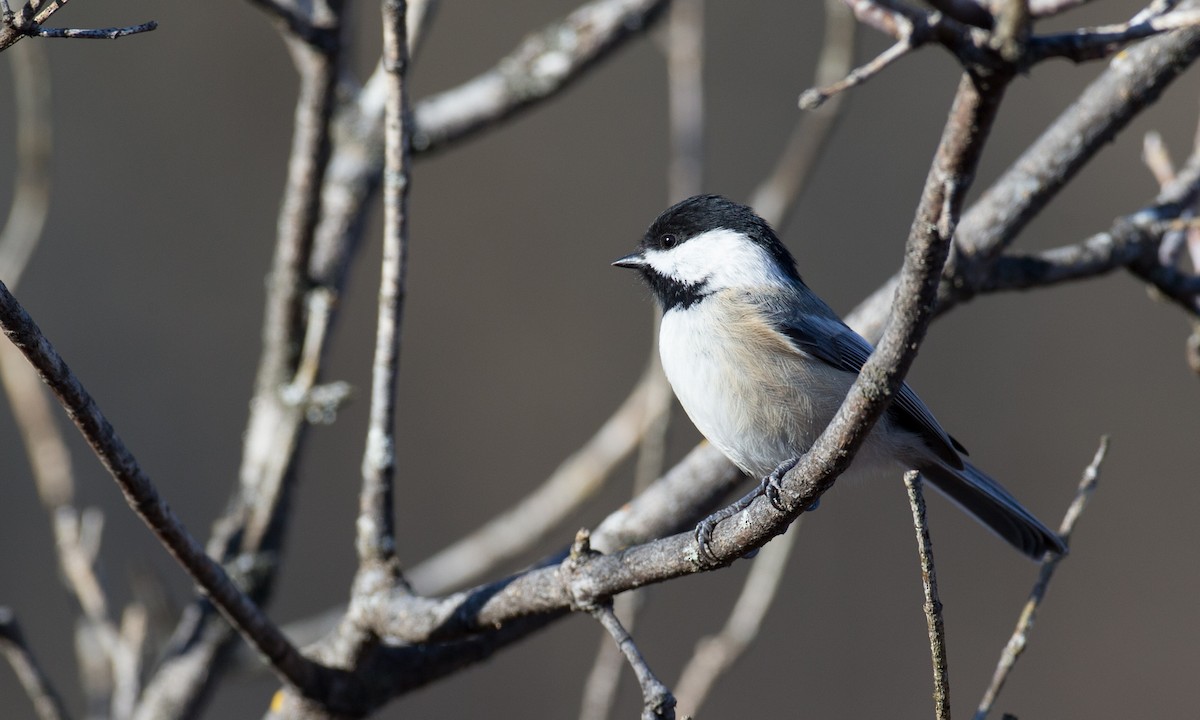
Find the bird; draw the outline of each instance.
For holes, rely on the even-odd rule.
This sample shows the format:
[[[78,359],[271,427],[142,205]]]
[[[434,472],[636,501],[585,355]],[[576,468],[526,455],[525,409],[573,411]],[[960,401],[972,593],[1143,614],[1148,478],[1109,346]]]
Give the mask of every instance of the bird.
[[[637,270],[662,308],[658,348],[663,369],[683,409],[703,436],[745,473],[764,480],[765,490],[807,452],[833,417],[874,348],[804,284],[793,257],[769,224],[750,208],[719,195],[697,195],[667,208],[649,227],[634,252],[613,262],[613,266]],[[848,472],[860,475],[892,470],[915,470],[944,495],[1023,554],[1035,559],[1068,552],[1063,539],[1043,524],[995,480],[966,460],[966,449],[943,429],[923,401],[904,383],[851,462]],[[697,531],[702,551],[705,546],[702,523]]]

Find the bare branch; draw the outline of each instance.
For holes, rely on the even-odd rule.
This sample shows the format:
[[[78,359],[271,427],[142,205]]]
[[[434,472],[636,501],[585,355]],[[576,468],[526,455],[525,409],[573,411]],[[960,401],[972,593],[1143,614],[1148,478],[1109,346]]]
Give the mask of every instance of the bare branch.
[[[414,108],[413,150],[418,153],[434,150],[508,118],[520,111],[557,93],[626,40],[649,27],[669,0],[595,0],[578,8],[563,20],[532,35],[492,69],[458,87],[422,100]]]
[[[1132,42],[1174,30],[1195,28],[1200,22],[1200,10],[1181,10],[1162,15],[1154,16],[1141,20],[1135,19],[1126,23],[1088,28],[1083,28],[1070,32],[1039,36],[1030,43],[1030,61],[1035,62],[1056,57],[1062,57],[1078,62],[1106,57]]]
[[[601,606],[592,610],[592,614],[609,633],[632,667],[641,687],[643,696],[642,720],[675,719],[675,699],[668,689],[652,672],[631,637],[621,624],[612,610],[611,606]]]
[[[12,667],[27,695],[30,699],[39,720],[64,720],[69,717],[59,695],[51,685],[26,643],[14,614],[10,608],[0,606],[0,649]]]
[[[598,604],[584,607],[606,629],[633,669],[643,693],[643,720],[674,720],[676,700],[667,687],[654,675],[631,637],[613,611],[611,602],[606,601]],[[589,531],[581,530],[577,535],[569,556],[562,566],[566,574],[572,574],[593,552],[590,548]]]
[[[992,680],[974,716],[974,720],[984,720],[992,708],[1013,667],[1027,645],[1029,633],[1033,628],[1038,610],[1055,571],[1064,556],[1048,554],[1042,563],[1038,578],[1020,615],[1013,633],[1003,651]],[[1068,546],[1075,525],[1094,491],[1099,478],[1099,472],[1107,452],[1109,441],[1106,436],[1101,438],[1100,444],[1091,462],[1084,472],[1075,497],[1069,506],[1060,525],[1058,534]]]
[[[813,110],[819,107],[830,98],[842,92],[858,85],[877,74],[892,63],[910,52],[914,47],[912,37],[905,37],[894,44],[871,61],[853,70],[843,79],[828,86],[808,89],[801,94],[798,107],[805,110]]]
[[[24,4],[19,12],[13,12],[7,0],[0,7],[2,11],[2,24],[0,24],[0,53],[24,37],[39,37],[97,39],[115,39],[129,35],[144,33],[156,29],[158,23],[151,21],[136,25],[116,27],[87,29],[73,28],[47,28],[43,25],[53,14],[67,4],[67,0],[58,0],[44,4],[36,0]]]
[[[375,349],[372,367],[372,388],[366,449],[363,460],[363,477],[356,541],[360,564],[356,593],[391,587],[397,576],[393,507],[393,482],[395,470],[395,399],[405,292],[408,244],[408,197],[410,182],[408,108],[406,75],[408,59],[405,0],[384,0],[381,6],[384,32],[383,66],[388,73],[389,89],[385,118],[384,237]]]
[[[607,637],[602,637],[594,660],[585,682],[581,697],[579,720],[606,720],[611,716],[619,688],[625,659],[619,647]],[[645,596],[642,592],[636,590],[616,596],[613,600],[613,612],[626,619],[623,623],[627,630],[632,630]]]
[[[1096,276],[1123,267],[1142,278],[1194,316],[1200,311],[1197,295],[1200,290],[1200,281],[1193,275],[1185,274],[1163,261],[1161,247],[1172,233],[1185,233],[1195,222],[1186,218],[1200,194],[1200,154],[1194,154],[1185,166],[1167,184],[1151,206],[1116,220],[1111,229],[1077,244],[1056,248],[1031,255],[1005,255],[993,261],[987,277],[975,278],[979,286],[959,285],[958,295],[1035,288]],[[944,312],[958,302],[955,295],[941,295],[938,312]]]
[[[1048,17],[1059,14],[1091,2],[1091,0],[1029,0],[1029,6],[1031,15],[1037,18]]]
[[[1188,29],[1142,42],[1114,61],[1060,116],[965,213],[956,236],[955,252],[942,296],[953,295],[960,302],[970,298],[970,288],[980,285],[978,278],[987,275],[989,266],[1030,222],[1110,139],[1123,129],[1200,55],[1200,31]],[[894,277],[874,292],[846,318],[848,324],[869,339],[878,337],[889,315],[896,284]]]
[[[311,688],[317,669],[299,653],[230,579],[221,566],[208,557],[159,494],[91,397],[34,322],[4,285],[0,282],[0,327],[36,368],[121,489],[129,505],[239,631],[266,656],[283,679],[299,688]]]
[[[113,687],[112,714],[113,718],[128,718],[132,716],[141,686],[142,658],[149,627],[148,613],[143,605],[134,604],[127,607],[122,616],[119,635],[112,656]]]
[[[294,4],[275,0],[246,0],[251,4],[257,7],[272,18],[281,34],[294,38],[323,52],[330,52],[336,49],[338,41],[337,35],[339,31],[337,17],[329,13],[318,13],[310,5],[306,12]]]
[[[12,199],[4,227],[0,234],[0,277],[12,287],[16,286],[40,238],[48,213],[51,189],[52,132],[50,82],[48,59],[42,45],[27,42],[11,54],[13,83],[13,105],[16,111],[16,160]]]
[[[116,39],[127,36],[152,31],[157,28],[157,22],[150,21],[136,25],[104,28],[48,28],[41,26],[29,26],[22,28],[22,32],[31,36],[50,38],[93,39]]]
[[[922,479],[917,471],[909,471],[903,476],[912,512],[918,546],[925,601],[923,607],[926,618],[933,668],[935,716],[938,720],[950,720],[948,665],[942,609],[942,605],[939,598],[932,546],[926,520],[926,508],[922,490]]]

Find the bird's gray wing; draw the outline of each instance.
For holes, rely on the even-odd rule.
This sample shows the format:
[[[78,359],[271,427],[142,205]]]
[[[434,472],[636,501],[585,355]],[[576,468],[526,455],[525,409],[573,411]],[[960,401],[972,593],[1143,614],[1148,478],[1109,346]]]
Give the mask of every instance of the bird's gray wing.
[[[825,362],[838,369],[857,375],[873,350],[872,346],[856,332],[842,322],[824,303],[811,297],[816,301],[771,303],[767,313],[776,328],[790,340],[796,348]],[[900,388],[889,411],[898,423],[923,438],[931,451],[951,468],[960,469],[964,466],[959,453],[966,454],[966,450],[940,426],[927,407],[905,382]]]

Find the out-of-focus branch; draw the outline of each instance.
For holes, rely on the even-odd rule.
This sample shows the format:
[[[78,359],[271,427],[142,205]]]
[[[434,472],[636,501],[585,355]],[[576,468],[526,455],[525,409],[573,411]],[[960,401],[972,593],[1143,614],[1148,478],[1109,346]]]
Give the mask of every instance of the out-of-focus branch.
[[[673,203],[701,192],[703,188],[704,132],[704,95],[703,76],[704,62],[704,0],[675,0],[669,14],[665,37],[668,83],[668,107],[671,151],[669,156],[668,179],[669,202]]]
[[[1029,7],[1031,15],[1038,18],[1047,17],[1059,14],[1091,2],[1093,0],[1029,0]]]
[[[819,108],[801,114],[773,170],[756,188],[750,197],[749,204],[765,219],[775,227],[780,227],[785,223],[803,191],[829,136],[841,115],[843,96],[835,95]],[[858,24],[841,0],[825,0],[825,25],[822,48],[814,75],[814,86],[820,87],[829,85],[851,72]]]
[[[310,688],[315,680],[316,668],[299,653],[249,599],[239,591],[222,567],[209,558],[162,498],[89,394],[30,317],[4,285],[0,282],[0,328],[22,352],[49,386],[122,491],[129,505],[246,639],[263,653],[283,679],[299,688]]]
[[[1013,667],[1026,647],[1029,633],[1033,627],[1039,607],[1044,598],[1055,571],[1064,556],[1049,553],[1042,563],[1038,578],[1020,615],[1013,633],[1003,651],[992,679],[974,716],[974,720],[984,720],[991,710]],[[1100,444],[1091,462],[1084,472],[1074,499],[1067,509],[1058,531],[1059,536],[1068,544],[1075,525],[1085,508],[1098,483],[1100,470],[1108,449],[1109,440],[1106,436],[1101,439]]]
[[[14,614],[10,608],[0,606],[0,649],[13,669],[32,704],[39,720],[66,720],[68,716],[60,697],[48,680],[25,641]]]
[[[413,150],[418,153],[437,149],[505,119],[534,104],[558,93],[590,67],[631,37],[644,30],[668,4],[668,0],[595,0],[580,7],[561,21],[531,35],[492,69],[458,87],[419,101],[414,108]]]
[[[48,214],[51,186],[52,138],[50,79],[46,54],[40,44],[30,43],[13,50],[10,57],[13,81],[13,106],[16,112],[16,161],[12,200],[4,227],[0,234],[0,276],[11,288],[16,286],[40,238]]]
[[[935,716],[938,720],[950,720],[948,665],[942,607],[938,592],[932,545],[926,519],[926,507],[923,495],[921,477],[917,471],[909,471],[903,476],[912,512],[918,547],[924,595],[924,612],[926,617],[933,669]]]
[[[305,8],[298,7],[298,3],[286,2],[279,0],[246,0],[251,4],[259,8],[275,22],[280,33],[285,36],[297,39],[321,51],[331,51],[337,48],[340,21],[323,2],[307,3]]]

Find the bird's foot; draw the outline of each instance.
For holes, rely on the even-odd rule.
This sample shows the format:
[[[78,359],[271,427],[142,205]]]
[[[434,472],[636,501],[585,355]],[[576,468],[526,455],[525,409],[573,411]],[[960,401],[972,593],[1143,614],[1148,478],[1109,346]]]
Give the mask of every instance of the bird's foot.
[[[782,512],[788,511],[783,500],[782,478],[799,462],[799,457],[786,460],[778,466],[752,490],[732,504],[713,513],[699,522],[695,529],[695,535],[701,559],[707,564],[716,565],[718,561],[711,547],[713,532],[718,524],[747,508],[760,496],[765,496],[774,508]],[[815,505],[809,509],[815,509]]]

